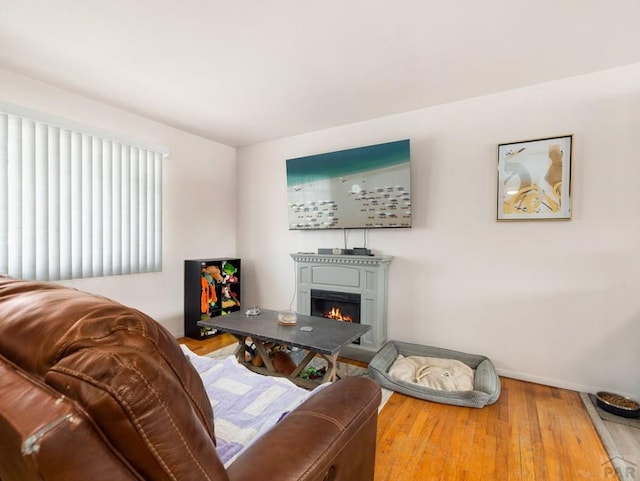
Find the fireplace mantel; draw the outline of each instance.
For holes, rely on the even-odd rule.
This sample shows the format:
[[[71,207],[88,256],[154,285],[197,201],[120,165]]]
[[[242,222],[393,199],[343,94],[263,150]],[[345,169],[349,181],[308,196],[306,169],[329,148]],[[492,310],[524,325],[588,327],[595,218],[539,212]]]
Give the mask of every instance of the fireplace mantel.
[[[311,315],[311,289],[321,289],[360,294],[361,298],[360,323],[371,326],[370,331],[361,338],[360,345],[353,344],[343,350],[345,356],[367,361],[386,343],[387,329],[387,287],[388,267],[392,259],[390,256],[330,255],[301,253],[290,254],[296,264],[297,294],[297,311],[302,314]]]

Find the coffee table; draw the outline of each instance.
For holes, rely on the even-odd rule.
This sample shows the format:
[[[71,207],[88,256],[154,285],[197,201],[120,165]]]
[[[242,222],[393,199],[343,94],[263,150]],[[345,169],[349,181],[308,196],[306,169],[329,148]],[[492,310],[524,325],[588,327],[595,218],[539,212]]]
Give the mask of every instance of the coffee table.
[[[337,361],[341,348],[359,338],[372,328],[368,325],[339,321],[318,317],[298,314],[296,325],[280,325],[277,319],[278,311],[262,309],[258,315],[249,315],[240,310],[227,315],[199,321],[199,325],[215,328],[217,330],[230,333],[239,338],[239,345],[235,355],[238,360],[251,370],[264,374],[287,377],[299,386],[310,388],[315,387],[319,383],[297,377],[315,356],[323,357],[329,365],[321,382],[333,381],[340,377],[337,365]],[[273,343],[300,348],[308,352],[296,366],[291,375],[277,372],[264,345],[266,343]],[[245,341],[250,336],[256,345],[256,350],[264,363],[264,367],[254,365],[244,359],[247,348]]]

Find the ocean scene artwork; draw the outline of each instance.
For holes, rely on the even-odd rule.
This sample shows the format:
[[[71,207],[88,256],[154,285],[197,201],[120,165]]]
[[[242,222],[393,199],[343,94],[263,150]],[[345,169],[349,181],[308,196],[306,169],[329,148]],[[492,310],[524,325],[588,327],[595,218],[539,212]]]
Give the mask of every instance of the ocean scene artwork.
[[[411,227],[410,170],[410,141],[406,139],[392,142],[290,159],[286,159],[288,197],[289,229],[344,229],[394,227]]]

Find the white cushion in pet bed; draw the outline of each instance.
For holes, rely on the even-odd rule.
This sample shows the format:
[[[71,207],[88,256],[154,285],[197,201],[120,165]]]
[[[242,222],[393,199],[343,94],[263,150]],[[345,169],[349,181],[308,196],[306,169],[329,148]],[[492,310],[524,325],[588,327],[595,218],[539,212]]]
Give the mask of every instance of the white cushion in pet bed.
[[[410,356],[406,357],[400,354],[389,369],[389,375],[394,379],[417,384],[429,388],[444,391],[470,391],[474,389],[473,381],[474,377],[474,372],[472,368],[458,360],[419,356]]]

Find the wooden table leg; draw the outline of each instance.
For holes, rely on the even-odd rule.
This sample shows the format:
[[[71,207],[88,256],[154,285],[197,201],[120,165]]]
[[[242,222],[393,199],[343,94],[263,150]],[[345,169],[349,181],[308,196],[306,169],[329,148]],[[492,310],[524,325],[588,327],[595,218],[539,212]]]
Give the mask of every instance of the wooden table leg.
[[[262,342],[258,340],[254,340],[255,346],[256,346],[256,350],[261,357],[263,361],[265,366],[271,373],[276,371],[272,363],[271,359],[269,355],[265,349]]]
[[[296,378],[315,356],[316,355],[313,351],[308,351],[307,354],[296,367],[289,377],[293,378]]]
[[[238,346],[234,354],[238,362],[242,363],[246,363],[245,355],[246,349],[246,340],[247,336],[235,336],[239,338]]]
[[[322,355],[326,360],[328,364],[327,370],[323,379],[323,383],[327,382],[334,381],[338,378],[337,373],[337,364],[338,354],[336,353],[335,355],[329,356],[322,354]]]

